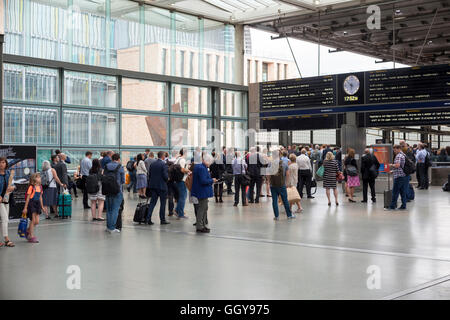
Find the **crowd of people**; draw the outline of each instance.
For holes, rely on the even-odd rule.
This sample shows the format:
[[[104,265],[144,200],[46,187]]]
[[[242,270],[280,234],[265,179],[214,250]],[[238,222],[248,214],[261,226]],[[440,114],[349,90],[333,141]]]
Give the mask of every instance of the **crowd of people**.
[[[333,203],[331,196],[333,191],[335,206],[339,205],[338,184],[344,184],[345,195],[350,203],[355,203],[355,189],[362,183],[362,202],[367,204],[369,187],[372,202],[376,202],[375,183],[379,173],[380,164],[370,148],[365,149],[359,162],[353,148],[347,148],[344,158],[342,149],[328,145],[317,145],[297,146],[293,145],[270,151],[266,149],[261,151],[259,147],[253,147],[247,152],[236,151],[232,148],[223,147],[220,151],[207,152],[197,148],[189,160],[185,149],[175,150],[171,153],[161,151],[156,154],[148,150],[131,158],[123,167],[120,155],[111,151],[102,152],[100,158],[92,159],[93,153],[87,150],[72,181],[68,174],[67,165],[72,160],[57,149],[49,161],[44,161],[40,172],[31,176],[23,213],[30,221],[26,236],[29,242],[38,242],[35,232],[42,211],[49,220],[51,210],[58,219],[58,196],[69,189],[80,188],[83,192],[83,208],[91,210],[93,221],[106,221],[106,232],[120,233],[121,210],[124,202],[124,189],[137,194],[140,200],[148,204],[143,222],[151,225],[154,208],[160,200],[159,219],[162,225],[170,224],[166,218],[166,204],[168,204],[167,216],[175,216],[179,220],[189,218],[185,213],[186,202],[193,204],[196,220],[194,224],[197,232],[208,233],[208,199],[214,198],[216,203],[223,203],[224,196],[232,196],[235,207],[259,203],[261,197],[270,197],[275,220],[279,220],[279,203],[283,206],[288,219],[293,219],[303,211],[304,191],[307,199],[314,199],[312,189],[317,187],[316,177],[322,178],[329,206]],[[403,141],[394,146],[394,163],[389,164],[393,178],[392,201],[386,210],[395,210],[400,196],[402,205],[397,209],[404,210],[408,202],[414,200],[414,191],[410,183],[412,173],[417,175],[418,189],[428,189],[428,170],[433,160],[442,161],[444,155],[450,154],[450,148],[440,150],[437,156],[423,143],[411,146]],[[0,158],[0,210],[4,240],[0,246],[15,246],[8,236],[8,208],[5,195],[14,191],[6,158]],[[101,216],[106,210],[106,219]]]

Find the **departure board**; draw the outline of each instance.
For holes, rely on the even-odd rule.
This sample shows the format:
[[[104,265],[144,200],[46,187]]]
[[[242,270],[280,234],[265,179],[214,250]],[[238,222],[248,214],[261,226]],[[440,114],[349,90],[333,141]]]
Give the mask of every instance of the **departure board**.
[[[268,82],[260,83],[260,109],[262,117],[275,116],[293,116],[305,113],[315,114],[334,113],[354,111],[372,111],[394,109],[423,108],[425,104],[444,101],[450,101],[450,64],[427,66],[352,73],[326,76]],[[423,104],[418,106],[413,104]]]
[[[366,104],[376,104],[393,103],[417,101],[426,101],[450,99],[450,65],[433,66],[406,68],[391,70],[376,71],[366,72]]]
[[[268,110],[268,109],[307,108],[334,106],[336,105],[336,76],[325,76],[321,77],[286,80],[273,82],[265,82],[261,83],[260,92],[261,109]]]
[[[431,125],[448,124],[450,123],[450,108],[442,108],[440,109],[428,109],[414,110],[392,111],[377,112],[361,113],[359,122],[362,127],[403,126],[409,126],[425,124]]]

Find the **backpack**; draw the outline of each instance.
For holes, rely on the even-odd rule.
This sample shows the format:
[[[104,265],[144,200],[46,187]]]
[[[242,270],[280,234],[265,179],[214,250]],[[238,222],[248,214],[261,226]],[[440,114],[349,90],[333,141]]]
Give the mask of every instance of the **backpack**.
[[[134,161],[131,160],[127,162],[126,167],[127,171],[133,171],[134,169]]]
[[[53,177],[50,181],[48,171],[43,171],[41,174],[41,184],[43,188],[43,189],[47,189],[54,178]]]
[[[189,170],[191,171],[188,175],[185,181],[186,188],[191,192],[193,183],[193,175],[195,164],[193,161],[190,165]]]
[[[432,166],[432,163],[430,154],[427,151],[427,155],[425,159],[425,166],[428,168]]]
[[[89,194],[97,194],[99,190],[99,184],[98,175],[96,174],[90,174],[86,179],[86,192]]]
[[[176,182],[178,182],[182,181],[184,177],[184,173],[181,171],[181,167],[177,162],[169,167],[168,172],[169,180]]]
[[[282,159],[279,163],[278,170],[276,174],[275,175],[271,175],[270,180],[270,185],[274,187],[281,187],[285,185],[285,178],[283,170],[283,163]]]
[[[105,173],[102,177],[101,181],[102,185],[102,194],[108,196],[113,196],[117,195],[120,191],[120,186],[118,182],[117,183],[117,178],[116,176],[121,166],[119,165],[113,170],[112,171],[105,168]]]
[[[405,174],[405,175],[409,175],[413,174],[416,170],[415,165],[411,159],[405,156],[405,163],[402,169]]]

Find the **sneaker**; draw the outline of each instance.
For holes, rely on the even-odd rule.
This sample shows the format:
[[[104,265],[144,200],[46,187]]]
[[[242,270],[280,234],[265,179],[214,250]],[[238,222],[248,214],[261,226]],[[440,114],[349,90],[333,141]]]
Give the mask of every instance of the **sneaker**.
[[[288,219],[293,219],[297,218],[295,214],[294,214],[290,216],[289,215]]]
[[[177,220],[184,219],[189,219],[188,216],[180,216],[182,217],[178,217]]]
[[[408,208],[404,207],[399,207],[398,210],[405,210]]]
[[[112,233],[112,230],[111,230],[107,228],[105,231],[105,232]]]
[[[272,220],[279,221],[279,217],[274,217],[274,219]]]
[[[110,233],[120,233],[121,231],[117,229],[113,229],[115,230],[111,230]]]

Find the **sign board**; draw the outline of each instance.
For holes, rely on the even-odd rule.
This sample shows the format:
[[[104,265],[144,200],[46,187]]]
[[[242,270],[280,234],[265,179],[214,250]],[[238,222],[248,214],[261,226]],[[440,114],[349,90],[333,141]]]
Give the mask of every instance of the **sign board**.
[[[26,145],[0,145],[0,157],[5,157],[7,158],[9,170],[15,170],[14,183],[16,189],[13,194],[13,201],[10,201],[10,206],[9,215],[11,219],[20,218],[25,202],[25,195],[30,176],[36,172],[36,153],[37,149],[36,146]]]
[[[376,157],[380,164],[379,172],[382,173],[389,173],[390,171],[390,164],[392,163],[393,157],[393,149],[392,145],[386,144],[382,144],[378,145],[372,145],[373,153],[375,157]]]
[[[407,110],[429,108],[440,108],[450,106],[450,64],[426,66],[388,70],[382,70],[297,79],[264,82],[260,83],[260,118],[294,116],[304,114],[323,114],[353,112],[363,112],[387,110]]]

